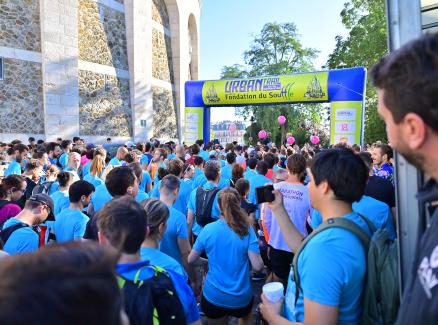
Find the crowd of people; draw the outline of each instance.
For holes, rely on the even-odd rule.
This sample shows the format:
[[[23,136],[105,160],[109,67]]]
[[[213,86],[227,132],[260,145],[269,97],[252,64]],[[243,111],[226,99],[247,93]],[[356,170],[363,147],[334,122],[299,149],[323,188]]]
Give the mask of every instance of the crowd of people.
[[[29,137],[29,145],[17,141],[0,145],[0,155],[5,167],[0,187],[0,319],[3,324],[46,323],[85,324],[94,323],[117,324],[200,324],[203,314],[210,324],[227,324],[230,317],[238,318],[241,324],[253,324],[254,298],[251,281],[279,282],[283,284],[285,297],[274,304],[263,293],[258,310],[262,318],[270,324],[302,323],[311,324],[359,324],[362,316],[362,297],[366,284],[367,252],[360,237],[341,227],[327,227],[338,218],[349,221],[370,238],[377,229],[383,229],[392,243],[396,238],[393,150],[389,145],[380,143],[367,146],[340,144],[324,148],[308,145],[280,146],[270,143],[253,146],[231,143],[224,145],[199,140],[191,145],[155,141],[121,144],[113,156],[108,155],[109,145],[97,146],[75,137],[73,141],[61,139],[51,143]],[[404,92],[393,90],[405,81],[410,87],[417,85],[402,73],[436,74],[438,58],[438,36],[425,36],[382,60],[371,73],[379,94],[379,112],[387,123],[389,140],[405,156],[434,179],[438,176],[436,170],[437,120],[437,101],[424,101],[426,108],[406,105],[407,97],[422,94],[423,83],[417,80],[419,88]],[[436,320],[434,284],[415,272],[397,322],[410,324],[415,320]],[[423,306],[421,313],[412,307],[426,283],[428,291],[423,295],[433,302],[431,307]],[[256,189],[272,183],[274,199],[261,202]],[[430,246],[434,239],[429,238],[427,256],[431,256],[430,267],[422,263],[418,270],[433,271],[436,262]],[[438,78],[425,90],[427,96],[434,96]],[[421,60],[407,60],[417,55]]]

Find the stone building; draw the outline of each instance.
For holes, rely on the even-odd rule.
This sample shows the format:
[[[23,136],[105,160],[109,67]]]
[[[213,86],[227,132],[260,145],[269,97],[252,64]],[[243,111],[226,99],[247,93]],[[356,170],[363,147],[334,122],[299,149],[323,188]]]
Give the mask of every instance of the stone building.
[[[54,141],[57,137],[70,138],[77,135],[89,141],[101,142],[108,136],[118,141],[147,139],[153,137],[168,139],[181,138],[184,102],[184,81],[198,78],[198,69],[200,5],[198,0],[0,0],[0,141],[9,141],[16,138],[25,140],[29,135]]]

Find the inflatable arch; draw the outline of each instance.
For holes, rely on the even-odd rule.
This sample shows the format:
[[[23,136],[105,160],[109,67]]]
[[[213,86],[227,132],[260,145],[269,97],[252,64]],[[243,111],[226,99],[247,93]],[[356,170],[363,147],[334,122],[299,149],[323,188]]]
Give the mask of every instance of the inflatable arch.
[[[331,132],[330,140],[332,144],[344,140],[351,144],[362,144],[363,140],[364,105],[366,82],[366,69],[362,67],[355,67],[346,69],[261,77],[257,77],[241,79],[228,79],[209,81],[186,81],[185,86],[185,117],[184,140],[187,145],[193,143],[198,139],[202,139],[206,142],[210,141],[210,107],[225,106],[268,105],[291,103],[316,103],[331,102]]]

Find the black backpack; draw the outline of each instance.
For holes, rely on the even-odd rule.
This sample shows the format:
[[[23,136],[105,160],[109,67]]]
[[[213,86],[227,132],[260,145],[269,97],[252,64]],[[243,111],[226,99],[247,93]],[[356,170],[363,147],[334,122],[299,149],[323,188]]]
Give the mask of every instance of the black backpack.
[[[50,192],[50,190],[54,182],[52,181],[47,181],[49,182],[45,182],[34,187],[34,188],[32,191],[32,195],[43,193],[45,194],[49,194]]]
[[[128,316],[131,325],[159,324],[161,325],[174,324],[186,324],[185,313],[181,302],[177,294],[169,274],[162,268],[155,266],[147,266],[138,270],[134,281],[119,276],[118,279],[124,298],[125,310]],[[154,276],[146,280],[138,280],[140,272],[145,268],[152,268],[154,272]]]
[[[212,218],[211,216],[213,204],[217,193],[221,190],[217,187],[206,190],[202,187],[198,187],[196,194],[196,216],[195,214],[196,221],[201,227],[205,227],[208,224],[213,222],[217,220],[216,218]]]
[[[3,230],[0,230],[0,246],[4,246],[9,238],[12,234],[14,232],[19,229],[26,227],[31,227],[28,225],[20,222]]]

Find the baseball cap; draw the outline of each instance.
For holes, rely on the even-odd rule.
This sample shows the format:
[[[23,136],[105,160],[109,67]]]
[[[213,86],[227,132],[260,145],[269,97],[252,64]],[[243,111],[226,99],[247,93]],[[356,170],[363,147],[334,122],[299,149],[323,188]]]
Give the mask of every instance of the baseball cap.
[[[90,143],[86,145],[86,150],[90,150],[96,148],[96,145],[92,144],[94,143]]]
[[[40,203],[48,206],[50,210],[47,220],[55,220],[54,217],[54,203],[51,197],[48,195],[44,193],[33,194],[29,199],[31,201],[38,202]]]

